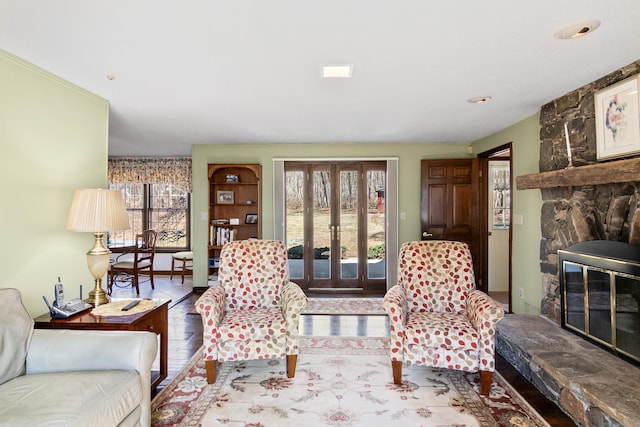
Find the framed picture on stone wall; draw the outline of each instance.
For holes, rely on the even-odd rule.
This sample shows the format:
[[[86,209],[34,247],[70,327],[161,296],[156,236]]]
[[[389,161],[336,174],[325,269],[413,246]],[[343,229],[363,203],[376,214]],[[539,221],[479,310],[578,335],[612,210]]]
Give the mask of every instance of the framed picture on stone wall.
[[[594,101],[595,105],[597,156],[598,160],[629,156],[640,152],[640,96],[638,92],[640,75],[627,79],[596,92]]]

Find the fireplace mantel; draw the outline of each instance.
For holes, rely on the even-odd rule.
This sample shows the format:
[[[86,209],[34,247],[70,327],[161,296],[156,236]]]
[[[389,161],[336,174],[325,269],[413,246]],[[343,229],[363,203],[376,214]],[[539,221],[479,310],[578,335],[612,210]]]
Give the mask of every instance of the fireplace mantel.
[[[519,190],[561,187],[581,186],[627,182],[636,181],[640,181],[640,157],[635,158],[612,161],[576,167],[532,174],[524,175],[516,177],[516,188]]]

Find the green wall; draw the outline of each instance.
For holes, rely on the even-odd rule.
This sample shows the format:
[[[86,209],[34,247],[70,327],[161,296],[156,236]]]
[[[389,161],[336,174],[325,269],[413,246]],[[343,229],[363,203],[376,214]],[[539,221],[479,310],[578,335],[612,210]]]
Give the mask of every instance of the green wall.
[[[208,163],[257,163],[262,165],[262,214],[264,219],[262,235],[265,239],[273,237],[273,182],[272,159],[280,158],[399,157],[399,200],[398,213],[406,213],[406,219],[398,221],[399,243],[420,238],[420,160],[430,158],[466,158],[466,144],[331,144],[203,145],[193,145],[193,214],[194,286],[206,287],[207,269],[206,249],[208,232],[207,219],[208,200],[207,167]],[[522,216],[523,224],[513,224],[513,311],[518,313],[538,314],[542,293],[541,276],[539,267],[540,219],[541,196],[538,190],[519,191],[514,189],[512,193],[513,203],[513,214]],[[510,142],[512,146],[514,186],[516,176],[538,172],[539,150],[539,113],[499,132],[473,143],[474,153],[480,153]],[[525,299],[518,299],[518,288],[523,288]]]
[[[399,243],[420,239],[420,160],[430,158],[459,158],[468,157],[466,150],[467,144],[411,144],[405,143],[383,144],[354,144],[314,144],[194,145],[192,149],[193,165],[193,228],[192,244],[194,251],[194,286],[199,287],[207,286],[208,190],[207,165],[211,163],[256,163],[262,165],[262,218],[264,219],[262,233],[262,238],[272,238],[274,233],[273,214],[273,158],[358,158],[395,157],[399,159],[399,175],[398,214],[405,213],[406,218],[398,223]]]
[[[77,297],[83,283],[85,296],[93,286],[93,280],[86,266],[86,251],[92,246],[93,236],[89,233],[75,233],[66,230],[67,216],[74,190],[78,188],[105,187],[107,182],[108,102],[0,49],[0,180],[3,184],[0,213],[0,235],[3,241],[3,248],[0,260],[0,287],[16,287],[22,292],[24,304],[33,316],[47,312],[41,295],[53,299],[53,286],[59,275],[64,283],[67,298]]]
[[[539,314],[542,295],[542,279],[540,269],[540,243],[541,239],[540,216],[542,201],[540,190],[516,190],[514,181],[517,176],[539,172],[539,154],[540,136],[539,113],[488,137],[473,143],[474,152],[480,153],[507,143],[512,142],[512,156],[513,168],[512,173],[514,186],[512,190],[513,216],[522,215],[522,224],[512,224],[512,311],[516,313],[533,314]],[[524,292],[524,298],[520,299],[517,294],[520,287]]]

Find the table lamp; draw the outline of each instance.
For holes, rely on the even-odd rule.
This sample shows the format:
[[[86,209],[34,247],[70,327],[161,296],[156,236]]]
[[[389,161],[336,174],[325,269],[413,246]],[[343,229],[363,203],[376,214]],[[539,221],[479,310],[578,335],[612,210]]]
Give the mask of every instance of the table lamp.
[[[103,244],[103,237],[105,232],[130,229],[129,221],[122,194],[120,190],[93,189],[82,189],[75,192],[68,219],[67,229],[79,232],[93,232],[95,237],[94,245],[87,253],[87,264],[90,271],[95,280],[95,286],[88,296],[87,302],[95,306],[101,305],[109,302],[109,297],[102,287],[102,279],[107,272],[110,264],[110,252]]]

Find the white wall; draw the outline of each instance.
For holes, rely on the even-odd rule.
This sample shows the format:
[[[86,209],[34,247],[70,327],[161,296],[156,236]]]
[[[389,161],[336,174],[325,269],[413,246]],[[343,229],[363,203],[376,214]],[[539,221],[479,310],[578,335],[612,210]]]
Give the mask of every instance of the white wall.
[[[106,188],[107,178],[108,118],[108,102],[0,49],[0,180],[3,184],[3,193],[0,199],[0,233],[3,249],[0,258],[0,287],[11,287],[20,289],[26,307],[33,316],[47,312],[41,296],[53,297],[53,285],[60,275],[68,297],[77,296],[80,283],[86,288],[85,295],[93,285],[93,279],[86,266],[86,251],[92,246],[93,236],[89,233],[74,233],[66,230],[67,216],[73,194],[77,188]]]

